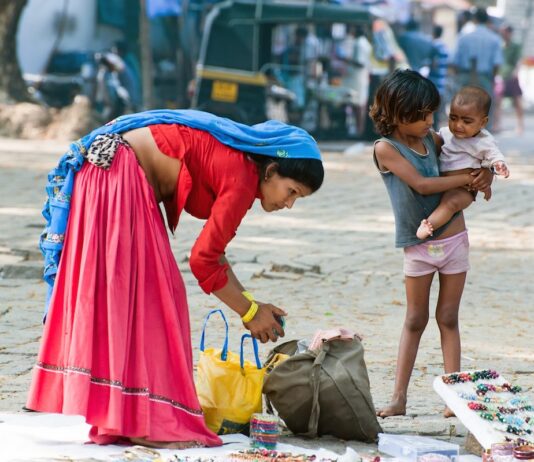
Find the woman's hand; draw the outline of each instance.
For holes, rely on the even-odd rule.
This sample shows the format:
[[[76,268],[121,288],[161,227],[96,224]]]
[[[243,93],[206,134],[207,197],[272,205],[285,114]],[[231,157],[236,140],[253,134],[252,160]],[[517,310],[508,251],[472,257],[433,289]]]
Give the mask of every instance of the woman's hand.
[[[486,190],[491,186],[493,179],[493,173],[489,169],[485,168],[480,168],[482,169],[477,169],[471,172],[471,176],[474,176],[474,179],[470,185],[472,190],[482,191]]]
[[[285,333],[283,328],[276,319],[275,316],[285,316],[288,314],[281,309],[271,304],[257,302],[259,307],[257,312],[253,319],[249,322],[244,324],[247,329],[250,330],[252,336],[264,343],[271,341],[276,342],[279,337],[284,337]]]

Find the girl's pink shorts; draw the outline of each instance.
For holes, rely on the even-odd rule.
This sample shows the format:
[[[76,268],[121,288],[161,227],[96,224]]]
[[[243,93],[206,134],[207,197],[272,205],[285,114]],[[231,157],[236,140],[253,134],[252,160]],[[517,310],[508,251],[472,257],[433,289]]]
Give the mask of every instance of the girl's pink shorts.
[[[433,273],[437,271],[443,274],[456,274],[466,272],[470,269],[469,260],[469,241],[467,231],[466,230],[447,238],[434,240],[404,248],[404,272],[406,276],[417,277]]]

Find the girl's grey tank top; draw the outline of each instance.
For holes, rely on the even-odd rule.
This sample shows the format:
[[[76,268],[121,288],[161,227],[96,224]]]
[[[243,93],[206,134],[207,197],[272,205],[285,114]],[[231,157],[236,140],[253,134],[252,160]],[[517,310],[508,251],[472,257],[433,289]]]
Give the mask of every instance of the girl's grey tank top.
[[[421,195],[392,173],[388,171],[380,171],[375,153],[373,152],[374,162],[382,177],[386,187],[394,213],[396,231],[395,236],[395,246],[402,248],[426,242],[416,237],[416,232],[422,220],[428,217],[439,204],[442,193],[426,195]],[[411,163],[422,176],[429,177],[439,177],[439,161],[436,146],[431,132],[422,140],[426,150],[426,154],[420,154],[400,142],[387,137],[381,138],[374,142],[386,142],[393,146],[403,157]],[[452,219],[447,224],[435,231],[432,238],[436,238],[445,231]]]

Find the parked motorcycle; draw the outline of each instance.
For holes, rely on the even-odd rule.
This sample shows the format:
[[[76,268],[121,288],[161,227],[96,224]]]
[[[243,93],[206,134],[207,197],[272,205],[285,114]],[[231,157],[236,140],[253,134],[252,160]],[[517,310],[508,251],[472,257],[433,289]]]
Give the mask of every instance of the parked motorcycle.
[[[123,114],[133,112],[132,102],[130,93],[123,83],[122,75],[126,73],[126,65],[123,59],[116,53],[112,51],[108,51],[101,53],[95,53],[96,70],[94,87],[94,104],[95,108],[101,115],[104,120],[111,120]]]
[[[25,73],[23,76],[28,87],[28,90],[36,102],[48,107],[60,108],[71,105],[76,95],[83,94],[88,94],[88,85],[93,66],[91,53],[77,52],[62,52],[54,54],[50,60],[45,71],[41,74],[33,73]]]
[[[111,120],[123,114],[133,112],[138,109],[138,105],[133,101],[132,94],[137,91],[138,85],[134,75],[118,52],[113,49],[94,53],[72,52],[59,52],[54,55],[49,64],[45,73],[41,74],[23,74],[30,93],[36,101],[43,105],[50,107],[60,108],[71,105],[76,95],[86,95],[92,103],[94,110],[100,115],[103,121]]]

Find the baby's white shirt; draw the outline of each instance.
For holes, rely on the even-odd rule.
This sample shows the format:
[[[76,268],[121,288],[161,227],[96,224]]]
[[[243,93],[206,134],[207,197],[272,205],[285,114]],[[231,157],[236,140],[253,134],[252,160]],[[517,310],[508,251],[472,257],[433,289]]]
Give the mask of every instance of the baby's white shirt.
[[[486,129],[482,129],[476,136],[469,138],[458,138],[453,135],[448,127],[442,127],[439,132],[444,142],[441,150],[440,159],[440,172],[459,170],[467,168],[479,168],[483,167],[487,168],[499,161],[505,162],[504,156],[498,147],[492,135]]]

